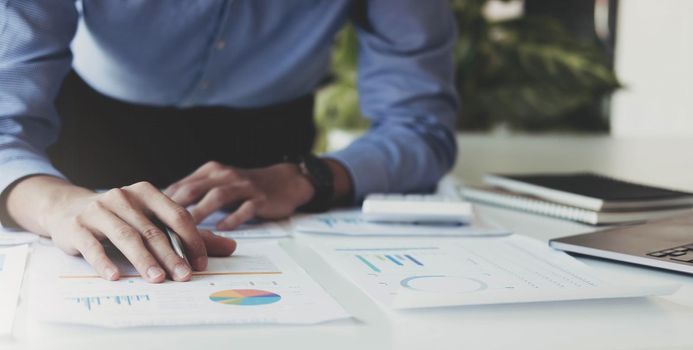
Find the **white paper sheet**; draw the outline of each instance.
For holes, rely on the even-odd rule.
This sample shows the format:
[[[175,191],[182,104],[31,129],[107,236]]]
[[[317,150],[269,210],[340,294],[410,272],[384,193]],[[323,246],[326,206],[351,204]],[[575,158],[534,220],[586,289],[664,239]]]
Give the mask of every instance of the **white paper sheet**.
[[[411,308],[569,300],[630,297],[667,294],[674,292],[679,286],[628,286],[605,280],[581,262],[538,241],[523,236],[513,235],[508,237],[449,239],[444,243],[440,241],[397,241],[375,244],[371,243],[316,245],[315,249],[336,269],[342,272],[374,299],[384,305],[395,308]]]
[[[296,232],[356,236],[500,236],[511,234],[508,230],[494,227],[477,222],[466,225],[433,225],[413,224],[379,223],[370,222],[363,219],[359,209],[351,209],[347,210],[339,210],[321,214],[299,216],[292,219],[293,228]]]
[[[8,246],[26,244],[34,242],[38,240],[39,236],[35,234],[22,231],[12,230],[0,228],[0,246]]]
[[[221,211],[217,211],[206,218],[198,225],[198,228],[212,231],[216,234],[224,237],[236,239],[257,238],[279,238],[289,236],[289,231],[283,227],[284,222],[270,222],[254,221],[241,225],[235,229],[226,231],[216,229],[216,223],[225,218],[229,213]]]
[[[23,245],[10,248],[0,248],[0,337],[11,335],[19,294],[21,289],[22,281],[25,269],[26,260],[29,249],[27,245]]]
[[[150,284],[138,277],[127,277],[110,283],[95,276],[91,269],[81,258],[67,256],[54,247],[39,246],[34,254],[37,270],[32,279],[30,294],[30,313],[40,320],[51,322],[71,323],[112,327],[130,327],[164,325],[217,324],[311,324],[350,317],[347,313],[288,256],[276,242],[242,243],[232,258],[210,258],[208,271],[194,273],[193,280],[188,282],[167,282],[160,284]],[[135,275],[131,267],[123,274]]]

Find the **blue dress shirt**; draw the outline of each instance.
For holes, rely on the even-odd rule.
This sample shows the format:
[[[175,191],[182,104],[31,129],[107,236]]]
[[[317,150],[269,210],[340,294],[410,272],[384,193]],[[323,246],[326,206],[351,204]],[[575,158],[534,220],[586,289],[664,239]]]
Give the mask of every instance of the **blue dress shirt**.
[[[81,0],[0,0],[0,193],[18,179],[34,174],[46,174],[62,177],[46,157],[45,149],[56,140],[61,125],[53,104],[63,78],[73,67],[85,81],[101,93],[129,102],[161,106],[210,106],[254,107],[290,100],[314,91],[328,71],[331,45],[337,32],[348,21],[353,19],[355,1],[343,0]],[[358,87],[362,112],[372,120],[372,128],[347,148],[327,155],[345,165],[353,179],[356,201],[371,192],[407,192],[431,189],[457,158],[454,131],[457,103],[453,80],[453,50],[456,28],[447,0],[364,0],[357,25],[359,45]]]

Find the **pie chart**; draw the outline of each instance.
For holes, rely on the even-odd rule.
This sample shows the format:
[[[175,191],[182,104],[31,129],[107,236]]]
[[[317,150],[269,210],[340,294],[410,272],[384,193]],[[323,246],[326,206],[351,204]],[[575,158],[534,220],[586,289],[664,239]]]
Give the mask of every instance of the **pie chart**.
[[[233,289],[229,290],[224,290],[213,293],[209,296],[209,299],[214,302],[227,305],[253,306],[269,304],[277,302],[281,299],[280,295],[268,291],[252,289]]]
[[[420,276],[413,276],[403,279],[400,283],[401,286],[412,290],[424,292],[447,293],[471,293],[481,291],[488,288],[487,284],[477,279],[458,276],[434,275],[422,275]]]

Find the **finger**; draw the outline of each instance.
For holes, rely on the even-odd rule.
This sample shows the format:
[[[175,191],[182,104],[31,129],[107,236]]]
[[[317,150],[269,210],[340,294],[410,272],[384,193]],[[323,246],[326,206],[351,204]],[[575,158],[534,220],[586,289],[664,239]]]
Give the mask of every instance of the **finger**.
[[[213,188],[222,184],[224,181],[220,179],[204,178],[189,182],[188,182],[179,187],[177,190],[170,195],[171,199],[182,206],[186,207],[197,202],[202,198]]]
[[[212,188],[198,203],[195,207],[191,209],[191,214],[196,223],[199,223],[212,213],[230,204],[234,204],[250,198],[257,195],[258,191],[246,182]]]
[[[133,265],[137,270],[141,276],[150,282],[157,283],[164,281],[165,277],[165,273],[156,260],[144,245],[139,232],[105,208],[100,202],[93,202],[95,203],[86,213],[82,221],[83,225],[88,229],[98,231],[105,235],[125,256]]]
[[[205,164],[190,174],[181,179],[167,187],[163,192],[169,196],[176,192],[181,186],[192,181],[199,180],[199,179],[207,177],[206,174],[205,168],[207,164]]]
[[[192,273],[191,267],[173,250],[171,244],[167,235],[156,225],[140,210],[136,209],[127,197],[126,192],[120,189],[113,189],[104,194],[104,205],[121,219],[137,230],[142,237],[145,245],[167,272],[171,279],[178,281],[186,281],[190,280]]]
[[[259,210],[264,199],[260,198],[254,198],[256,199],[249,200],[245,202],[234,212],[227,216],[227,217],[217,224],[217,229],[222,230],[231,230],[251,219],[254,218],[258,210]]]
[[[140,231],[143,236],[143,240],[146,246],[154,255],[157,259],[164,267],[171,278],[176,281],[189,281],[192,276],[192,269],[185,260],[174,251],[167,234],[163,233],[160,229],[153,224],[145,224],[143,231]]]
[[[201,230],[200,234],[206,245],[209,256],[224,257],[229,256],[236,250],[237,244],[235,240],[215,235],[215,234],[210,231],[206,230]]]
[[[159,219],[177,233],[183,242],[184,248],[194,270],[204,270],[207,265],[207,254],[205,245],[197,229],[189,212],[183,207],[173,201],[149,183],[144,182],[129,186],[127,190],[132,190],[140,205],[147,208]]]
[[[106,254],[102,244],[93,235],[90,231],[83,227],[77,227],[72,229],[71,235],[75,242],[75,246],[76,248],[84,258],[102,278],[112,281],[117,280],[121,277],[117,267]]]
[[[211,161],[204,164],[187,176],[171,185],[163,191],[164,193],[170,196],[178,190],[184,184],[204,178],[208,177],[208,174],[214,171],[220,170],[224,166],[216,161]]]

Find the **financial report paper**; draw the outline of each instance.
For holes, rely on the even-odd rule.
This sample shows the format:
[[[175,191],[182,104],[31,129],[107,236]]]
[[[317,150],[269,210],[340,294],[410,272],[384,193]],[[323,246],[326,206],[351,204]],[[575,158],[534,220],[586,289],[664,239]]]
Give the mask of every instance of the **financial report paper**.
[[[9,248],[0,248],[0,336],[6,336],[11,334],[16,311],[17,303],[21,288],[25,268],[26,260],[29,249],[27,245],[23,245]]]
[[[495,236],[510,235],[509,230],[493,227],[475,220],[471,224],[457,225],[435,225],[400,223],[377,223],[366,221],[362,216],[360,209],[350,209],[346,210],[337,210],[326,213],[299,216],[292,219],[293,229],[298,232],[350,236]]]
[[[320,255],[330,264],[382,305],[394,308],[412,308],[550,301],[630,297],[666,294],[674,292],[678,287],[674,285],[654,286],[628,286],[604,279],[587,266],[566,254],[555,250],[536,240],[517,235],[502,237],[471,238],[440,240],[396,240],[356,243],[330,243],[314,246]]]
[[[32,258],[35,262],[30,291],[29,308],[31,314],[41,321],[115,327],[209,324],[312,324],[350,317],[347,313],[285,253],[276,242],[242,243],[231,258],[210,258],[208,270],[201,272],[195,272],[191,282],[177,282],[167,281],[161,284],[150,284],[138,277],[134,270],[121,261],[119,267],[125,277],[118,281],[107,281],[96,276],[91,268],[81,258],[68,256],[52,246],[38,245]]]
[[[38,235],[31,233],[22,231],[0,228],[0,246],[9,246],[27,244],[33,243],[39,239]]]
[[[216,228],[216,224],[230,214],[224,211],[218,211],[205,218],[198,226],[198,228],[211,231],[217,235],[229,238],[238,239],[269,238],[279,238],[289,236],[289,231],[283,227],[284,222],[256,221],[252,221],[241,225],[232,230],[219,230]]]

